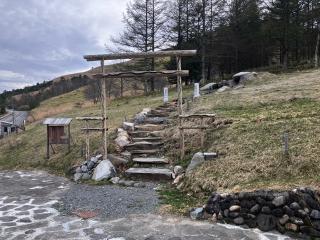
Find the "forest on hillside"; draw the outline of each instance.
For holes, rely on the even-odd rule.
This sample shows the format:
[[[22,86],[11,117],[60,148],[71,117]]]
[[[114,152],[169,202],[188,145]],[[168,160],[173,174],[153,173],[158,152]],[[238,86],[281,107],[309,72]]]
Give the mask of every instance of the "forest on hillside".
[[[203,82],[232,73],[248,69],[254,69],[264,67],[272,67],[284,70],[298,66],[311,67],[318,67],[320,28],[320,0],[315,0],[132,0],[127,6],[123,19],[125,30],[118,36],[112,38],[117,47],[117,50],[153,51],[165,48],[182,49],[196,49],[200,52],[198,58],[185,61],[184,68],[191,70],[191,80],[196,81],[203,80]],[[152,71],[155,67],[153,59],[148,61],[147,67]]]
[[[197,49],[199,54],[195,57],[184,59],[182,68],[190,70],[190,76],[184,79],[184,83],[197,82],[203,83],[221,80],[236,72],[247,70],[265,70],[274,72],[285,71],[289,69],[319,67],[320,21],[320,0],[315,0],[130,0],[123,15],[124,30],[118,35],[111,38],[113,44],[107,46],[107,52],[139,51],[145,52],[172,49]],[[41,101],[76,89],[88,84],[89,98],[96,98],[99,91],[99,84],[95,81],[88,81],[88,77],[79,75],[67,81],[61,77],[61,81],[55,82],[47,82],[23,89],[0,93],[0,114],[5,112],[5,107],[17,107],[21,109],[31,109],[39,105]],[[117,64],[117,70],[121,71],[130,69],[143,70],[154,70],[160,68],[176,69],[175,59],[168,60],[160,64],[153,59],[146,59],[128,64]],[[145,94],[159,89],[156,79],[142,80]],[[109,95],[123,96],[112,88],[118,88],[123,84],[109,84]],[[19,98],[12,97],[19,94]]]

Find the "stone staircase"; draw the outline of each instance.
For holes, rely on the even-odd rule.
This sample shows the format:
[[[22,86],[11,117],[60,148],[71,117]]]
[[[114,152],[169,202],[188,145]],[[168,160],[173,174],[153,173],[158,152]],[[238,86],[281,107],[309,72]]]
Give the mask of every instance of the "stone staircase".
[[[163,148],[164,140],[161,136],[168,122],[169,115],[176,110],[176,103],[167,103],[152,110],[147,114],[143,121],[134,127],[134,131],[129,132],[132,142],[125,147],[125,150],[130,153],[133,166],[124,172],[127,177],[139,180],[171,180],[173,172],[169,167],[169,160],[164,157]]]

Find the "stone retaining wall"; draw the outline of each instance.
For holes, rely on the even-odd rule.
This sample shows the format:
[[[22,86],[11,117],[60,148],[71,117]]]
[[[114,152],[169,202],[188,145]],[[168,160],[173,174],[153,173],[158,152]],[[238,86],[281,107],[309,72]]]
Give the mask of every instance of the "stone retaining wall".
[[[214,193],[208,202],[204,209],[204,214],[205,218],[217,219],[229,223],[240,225],[246,225],[251,228],[258,228],[263,231],[277,230],[282,233],[289,232],[301,233],[316,237],[320,237],[320,192],[307,188],[300,188],[292,191],[281,192],[271,191],[266,191],[244,192],[232,194],[222,194]]]

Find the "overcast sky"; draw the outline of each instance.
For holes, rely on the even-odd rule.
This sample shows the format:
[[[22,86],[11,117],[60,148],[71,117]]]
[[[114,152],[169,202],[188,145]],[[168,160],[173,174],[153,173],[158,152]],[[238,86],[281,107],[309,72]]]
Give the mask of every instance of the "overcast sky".
[[[8,90],[22,87],[54,78],[63,74],[86,70],[95,64],[93,63],[87,63],[83,60],[82,56],[86,54],[95,54],[105,52],[105,44],[109,43],[110,36],[115,36],[123,29],[122,20],[123,13],[129,0],[0,0],[0,93],[4,90]]]

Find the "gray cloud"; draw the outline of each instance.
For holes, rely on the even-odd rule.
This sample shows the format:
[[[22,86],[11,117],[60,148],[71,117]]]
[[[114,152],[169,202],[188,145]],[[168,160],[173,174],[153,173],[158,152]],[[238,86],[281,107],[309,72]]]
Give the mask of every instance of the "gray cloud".
[[[122,15],[129,0],[41,0],[30,0],[26,1],[16,0],[0,0],[0,57],[0,92],[14,88],[21,87],[51,79],[64,73],[87,69],[91,66],[83,60],[82,55],[87,54],[100,53],[105,51],[105,43],[110,44],[109,38],[113,35],[117,35],[122,29]]]

